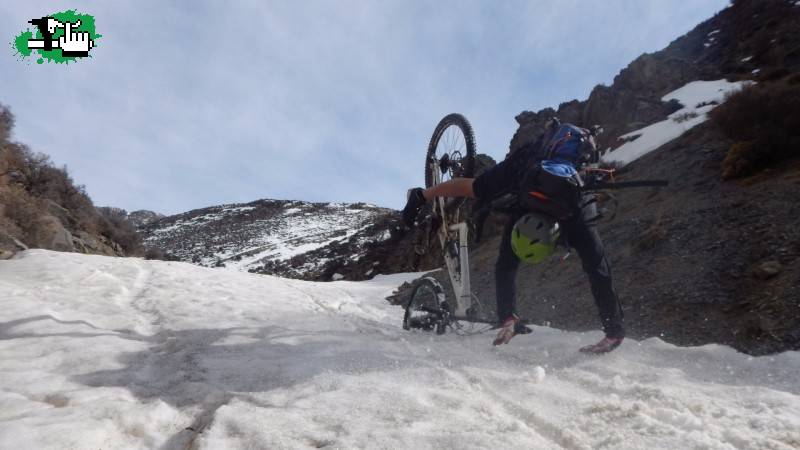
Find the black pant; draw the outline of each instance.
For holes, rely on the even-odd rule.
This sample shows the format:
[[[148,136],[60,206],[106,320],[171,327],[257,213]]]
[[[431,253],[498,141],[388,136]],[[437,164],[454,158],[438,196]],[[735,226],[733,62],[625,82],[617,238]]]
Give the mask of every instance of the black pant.
[[[583,268],[588,276],[592,292],[602,323],[605,334],[609,337],[624,337],[623,316],[619,301],[613,285],[610,265],[605,255],[603,245],[595,226],[590,222],[596,215],[596,205],[592,203],[583,208],[581,212],[568,220],[560,221],[559,225],[570,246],[576,250],[582,261]],[[519,216],[511,218],[503,232],[503,236],[495,269],[497,310],[498,317],[501,322],[516,312],[516,289],[515,282],[517,270],[520,262],[510,246],[511,231]]]

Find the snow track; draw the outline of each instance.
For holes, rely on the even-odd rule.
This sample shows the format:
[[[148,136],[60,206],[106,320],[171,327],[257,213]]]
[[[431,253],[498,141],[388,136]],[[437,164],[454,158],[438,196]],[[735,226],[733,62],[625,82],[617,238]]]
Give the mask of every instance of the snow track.
[[[588,358],[575,350],[599,337],[598,333],[581,334],[537,327],[532,335],[518,337],[502,348],[491,348],[491,335],[460,336],[405,332],[400,328],[401,309],[386,304],[383,297],[410,275],[383,276],[368,282],[312,283],[202,268],[185,264],[34,251],[0,265],[0,448],[201,448],[397,448],[678,449],[800,449],[800,354],[793,352],[755,359],[721,346],[678,348],[656,339],[626,342],[614,354]]]

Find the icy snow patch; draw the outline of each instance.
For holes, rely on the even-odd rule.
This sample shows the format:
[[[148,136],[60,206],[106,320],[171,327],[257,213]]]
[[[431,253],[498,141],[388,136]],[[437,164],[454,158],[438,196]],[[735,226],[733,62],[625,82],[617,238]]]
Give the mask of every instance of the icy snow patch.
[[[401,327],[402,308],[388,304],[383,298],[400,284],[420,274],[379,276],[368,282],[315,283],[203,268],[184,263],[95,256],[32,250],[0,264],[0,448],[22,449],[171,448],[227,449],[250,448],[471,448],[668,449],[795,448],[800,439],[800,352],[753,358],[717,344],[683,349],[654,338],[641,341],[629,339],[611,355],[597,358],[578,354],[577,349],[602,337],[600,332],[577,333],[536,326],[533,335],[516,337],[509,345],[492,348],[492,332],[458,336],[404,331]]]
[[[714,81],[694,81],[662,97],[662,101],[676,100],[684,107],[669,115],[666,120],[652,124],[644,128],[623,135],[618,138],[624,141],[639,135],[635,140],[625,143],[616,149],[604,155],[603,160],[609,162],[616,162],[624,165],[633,161],[678,137],[695,126],[707,120],[707,113],[725,100],[725,95],[740,89],[749,82],[729,82],[724,79]]]
[[[385,230],[376,238],[376,242],[382,242],[387,240],[391,238],[391,231],[389,230]]]

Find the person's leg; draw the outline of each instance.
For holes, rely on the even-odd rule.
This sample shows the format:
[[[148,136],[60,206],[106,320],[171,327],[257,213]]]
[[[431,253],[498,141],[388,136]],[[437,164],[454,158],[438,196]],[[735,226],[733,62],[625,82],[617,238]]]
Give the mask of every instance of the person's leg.
[[[623,315],[617,294],[614,288],[610,264],[605,254],[603,244],[595,226],[588,223],[596,214],[596,206],[592,204],[584,208],[583,214],[571,220],[560,223],[570,245],[576,250],[582,261],[583,268],[588,276],[592,292],[602,323],[603,329],[607,337],[614,338],[622,338],[625,334],[623,323]]]
[[[519,265],[519,260],[513,252],[511,245],[511,233],[516,219],[512,218],[504,228],[497,261],[495,267],[495,274],[497,313],[499,322],[501,323],[512,315],[516,313],[516,288],[515,283],[517,270]]]

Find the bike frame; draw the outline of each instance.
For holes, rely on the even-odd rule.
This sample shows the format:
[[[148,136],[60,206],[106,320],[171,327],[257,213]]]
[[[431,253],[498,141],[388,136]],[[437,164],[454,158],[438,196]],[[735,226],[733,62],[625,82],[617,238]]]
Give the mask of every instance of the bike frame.
[[[434,200],[434,213],[440,216],[442,222],[437,232],[443,251],[443,255],[456,300],[453,318],[461,320],[473,320],[472,313],[472,293],[470,283],[468,248],[468,225],[462,221],[452,225],[447,223],[446,218],[447,198],[439,197]],[[434,174],[435,184],[441,183],[441,173],[437,161],[430,161]],[[450,251],[452,244],[457,242],[457,248],[456,252]]]

